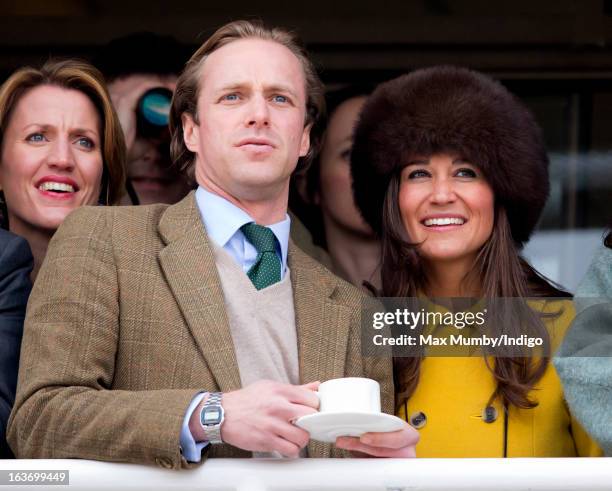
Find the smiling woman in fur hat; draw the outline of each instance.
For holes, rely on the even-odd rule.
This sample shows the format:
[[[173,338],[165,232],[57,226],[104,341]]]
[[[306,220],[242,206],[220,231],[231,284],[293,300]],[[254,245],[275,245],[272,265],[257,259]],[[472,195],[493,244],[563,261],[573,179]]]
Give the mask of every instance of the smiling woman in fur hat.
[[[407,297],[566,297],[570,296],[549,283],[519,255],[539,219],[549,192],[548,160],[539,127],[530,112],[500,84],[479,73],[456,67],[437,67],[415,71],[381,85],[367,101],[356,127],[351,162],[355,200],[365,219],[382,239],[382,297]],[[537,303],[548,315],[542,316],[521,300],[524,310],[520,326],[515,323],[499,323],[495,328],[511,337],[527,332],[546,340],[543,358],[426,357],[394,359],[398,414],[420,429],[421,437],[416,454],[422,457],[508,457],[600,455],[599,449],[568,413],[557,374],[548,357],[558,342],[549,334],[565,330],[573,313],[569,300]]]

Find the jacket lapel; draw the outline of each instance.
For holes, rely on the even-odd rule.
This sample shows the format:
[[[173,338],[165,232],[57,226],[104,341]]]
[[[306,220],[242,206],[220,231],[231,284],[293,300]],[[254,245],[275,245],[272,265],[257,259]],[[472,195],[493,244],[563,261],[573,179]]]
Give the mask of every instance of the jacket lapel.
[[[207,236],[192,192],[180,202],[167,208],[159,223],[159,232],[166,245],[159,255],[160,264],[168,283],[183,314],[189,328],[221,391],[225,392],[238,389],[241,385],[239,372],[225,308],[224,299],[212,249]]]
[[[344,376],[351,316],[351,310],[332,299],[336,288],[336,283],[331,275],[324,275],[321,270],[322,266],[307,256],[290,242],[288,260],[291,272],[298,344],[300,379],[302,383],[327,380]],[[311,441],[308,447],[310,457],[330,457],[332,445]]]

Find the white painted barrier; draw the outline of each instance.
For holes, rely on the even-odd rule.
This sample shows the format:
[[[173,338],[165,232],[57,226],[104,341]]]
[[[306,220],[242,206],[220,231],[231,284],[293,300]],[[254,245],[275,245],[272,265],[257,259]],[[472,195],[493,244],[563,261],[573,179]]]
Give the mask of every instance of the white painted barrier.
[[[148,490],[254,491],[306,490],[345,491],[432,491],[461,490],[514,491],[519,490],[542,491],[566,491],[571,490],[612,491],[612,458],[569,458],[559,459],[536,458],[528,459],[304,459],[297,460],[235,459],[211,459],[195,469],[178,471],[128,464],[119,464],[82,460],[0,460],[0,475],[5,478],[8,470],[19,470],[25,477],[28,471],[69,470],[69,486],[40,484],[0,485],[0,490],[59,491],[63,489],[73,491]]]

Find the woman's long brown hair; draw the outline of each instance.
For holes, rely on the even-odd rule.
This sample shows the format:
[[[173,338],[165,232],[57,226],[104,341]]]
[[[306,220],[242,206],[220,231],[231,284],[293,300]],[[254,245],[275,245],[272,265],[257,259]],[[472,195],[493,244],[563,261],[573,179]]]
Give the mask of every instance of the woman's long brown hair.
[[[521,257],[517,246],[512,238],[510,226],[504,207],[496,205],[493,232],[478,254],[472,271],[473,279],[481,285],[481,295],[488,299],[515,297],[571,297],[568,293],[552,285]],[[527,395],[544,373],[549,362],[550,352],[549,336],[541,315],[533,311],[525,301],[512,304],[512,309],[504,308],[504,301],[495,310],[503,322],[490,322],[492,335],[505,333],[510,337],[523,334],[540,337],[544,340],[544,355],[538,358],[524,357],[497,357],[491,366],[485,352],[485,360],[496,381],[496,390],[491,399],[499,397],[505,405],[512,405],[522,408],[532,408],[538,404]],[[392,177],[385,199],[383,211],[382,255],[381,273],[382,277],[382,296],[387,297],[416,297],[419,292],[427,292],[427,278],[422,261],[417,252],[418,244],[411,243],[406,233],[398,206],[400,176],[398,172]],[[422,357],[394,357],[394,376],[398,403],[403,404],[414,392],[418,384]],[[508,322],[508,319],[520,320],[520,322]]]

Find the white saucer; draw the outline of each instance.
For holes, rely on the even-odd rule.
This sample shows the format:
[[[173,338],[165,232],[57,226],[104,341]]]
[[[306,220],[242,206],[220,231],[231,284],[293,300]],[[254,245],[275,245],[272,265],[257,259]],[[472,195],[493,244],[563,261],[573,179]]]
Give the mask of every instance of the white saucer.
[[[296,420],[295,424],[299,427],[309,432],[311,439],[332,443],[340,436],[360,436],[365,433],[370,432],[389,432],[398,430],[405,426],[405,422],[398,417],[382,413],[335,412],[326,412],[322,413],[316,413],[304,416]]]

